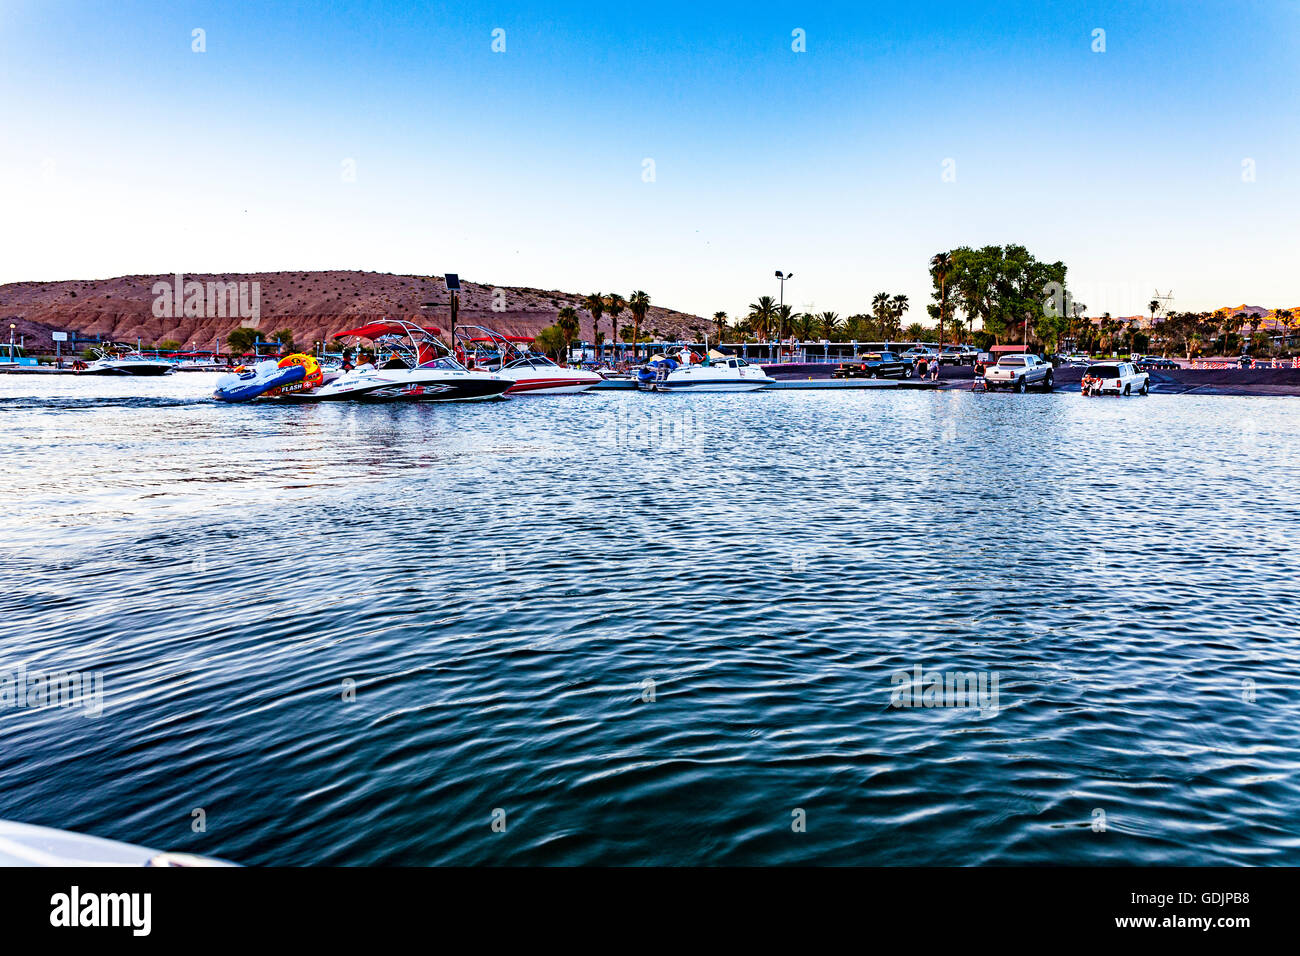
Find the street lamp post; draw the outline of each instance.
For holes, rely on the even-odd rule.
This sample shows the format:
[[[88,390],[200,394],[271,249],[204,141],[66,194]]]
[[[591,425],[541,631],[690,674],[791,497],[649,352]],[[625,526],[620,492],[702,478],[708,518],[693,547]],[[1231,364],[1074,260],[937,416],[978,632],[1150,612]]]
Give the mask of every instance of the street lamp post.
[[[775,276],[780,280],[779,303],[779,308],[783,308],[784,302],[783,296],[784,288],[784,281],[793,278],[793,272],[784,272],[781,270],[775,270]],[[769,329],[769,343],[771,338]],[[778,331],[778,339],[779,337],[779,329]]]

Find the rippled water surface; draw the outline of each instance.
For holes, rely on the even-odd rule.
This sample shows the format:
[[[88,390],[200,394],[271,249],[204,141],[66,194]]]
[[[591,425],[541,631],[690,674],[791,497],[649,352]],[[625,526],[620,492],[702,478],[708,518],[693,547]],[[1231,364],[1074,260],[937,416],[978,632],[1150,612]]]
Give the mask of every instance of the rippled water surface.
[[[0,673],[102,672],[104,708],[0,708],[0,816],[254,864],[1300,863],[1298,571],[1300,399],[1176,397],[1122,399],[875,391],[676,396],[610,393],[453,406],[226,407],[205,400],[214,377],[191,372],[151,381],[0,377]],[[922,675],[972,672],[986,681],[985,706],[895,707],[919,666]]]

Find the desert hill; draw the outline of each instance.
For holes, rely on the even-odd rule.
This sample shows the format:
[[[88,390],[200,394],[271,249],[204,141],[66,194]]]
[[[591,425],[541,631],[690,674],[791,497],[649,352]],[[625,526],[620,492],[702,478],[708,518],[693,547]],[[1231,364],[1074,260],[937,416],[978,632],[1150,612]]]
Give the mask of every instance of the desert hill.
[[[175,283],[174,275],[134,275],[107,279],[12,283],[0,286],[0,322],[14,325],[30,350],[51,348],[51,331],[67,331],[112,341],[149,346],[169,339],[200,349],[225,346],[226,335],[242,321],[237,317],[155,317],[155,282]],[[308,347],[337,331],[387,317],[404,317],[447,329],[450,298],[441,277],[350,271],[310,271],[238,274],[185,274],[184,282],[259,282],[261,320],[258,329],[267,338],[278,329],[292,329],[297,347]],[[505,334],[530,335],[555,322],[559,310],[567,305],[578,309],[582,339],[592,339],[591,316],[582,309],[581,295],[553,290],[495,286],[462,280],[458,323],[484,325]],[[704,318],[652,305],[642,329],[670,338],[712,325]],[[613,338],[610,317],[606,314],[600,321],[607,340]],[[632,316],[625,310],[618,318],[619,326],[631,326]],[[494,301],[505,307],[494,311]]]

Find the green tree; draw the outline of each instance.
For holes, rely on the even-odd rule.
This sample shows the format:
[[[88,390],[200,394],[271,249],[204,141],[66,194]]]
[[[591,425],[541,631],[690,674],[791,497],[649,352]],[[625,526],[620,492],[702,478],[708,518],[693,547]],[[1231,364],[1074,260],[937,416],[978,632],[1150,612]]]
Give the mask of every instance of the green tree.
[[[580,331],[580,325],[576,309],[570,306],[565,306],[559,310],[556,326],[564,337],[566,362],[573,341],[578,335]]]
[[[893,329],[897,330],[901,329],[903,316],[909,310],[908,296],[901,294],[892,296],[889,304],[891,325]]]
[[[241,355],[252,351],[257,337],[257,331],[241,325],[232,330],[226,337],[227,344],[233,354]]]
[[[807,313],[797,313],[792,320],[793,332],[800,341],[805,342],[814,338],[818,323],[815,316]]]
[[[716,311],[713,316],[715,334],[718,342],[721,343],[728,329],[728,314],[724,311]]]
[[[557,325],[552,325],[546,327],[537,333],[533,344],[540,352],[551,357],[558,363],[563,362],[567,349],[567,342],[564,331]]]
[[[583,297],[582,306],[592,317],[593,329],[593,341],[599,329],[600,320],[606,309],[606,299],[601,293],[595,292]],[[616,319],[613,324],[616,325]]]
[[[841,323],[839,315],[832,311],[825,311],[816,316],[817,324],[820,331],[821,337],[829,341],[834,341],[839,331]]]
[[[617,293],[612,293],[606,298],[605,309],[606,313],[610,316],[612,329],[617,329],[618,319],[627,306],[626,300],[622,296]]]
[[[1039,317],[1054,320],[1040,324],[1045,335],[1058,335],[1069,308],[1048,311],[1044,306],[1047,298],[1069,304],[1065,265],[1060,262],[1047,263],[1036,260],[1023,245],[1002,246],[985,246],[978,249],[963,246],[951,251],[952,271],[948,281],[956,288],[956,299],[965,313],[971,332],[978,317],[984,330],[992,335],[995,342],[1007,337],[1014,340],[1039,327]],[[1060,288],[1049,293],[1054,284]]]
[[[886,292],[878,292],[873,297],[871,304],[871,313],[875,320],[877,334],[882,338],[888,338],[892,325],[893,319],[890,294]]]
[[[792,305],[779,305],[777,311],[777,338],[781,339],[785,338],[791,333],[794,314]]]
[[[774,299],[770,296],[761,296],[756,302],[749,305],[749,313],[747,317],[756,335],[760,335],[763,341],[771,340],[771,327],[778,314],[778,307]]]
[[[636,290],[628,297],[628,308],[633,316],[633,355],[634,361],[639,353],[639,331],[641,324],[645,321],[650,305],[650,296],[642,290]]]
[[[932,280],[938,291],[936,298],[937,310],[937,325],[940,345],[943,341],[947,318],[951,313],[949,288],[947,282],[953,267],[952,256],[950,252],[938,252],[930,258],[930,273]]]

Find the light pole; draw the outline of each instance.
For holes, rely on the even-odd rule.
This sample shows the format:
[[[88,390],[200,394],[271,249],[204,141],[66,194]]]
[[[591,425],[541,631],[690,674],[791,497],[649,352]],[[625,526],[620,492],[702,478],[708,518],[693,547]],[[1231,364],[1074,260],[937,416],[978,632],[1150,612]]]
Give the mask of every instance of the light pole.
[[[783,301],[784,281],[793,278],[793,272],[784,272],[781,270],[775,270],[775,276],[780,280],[779,303],[779,308],[783,308]],[[769,330],[769,343],[771,338]]]

